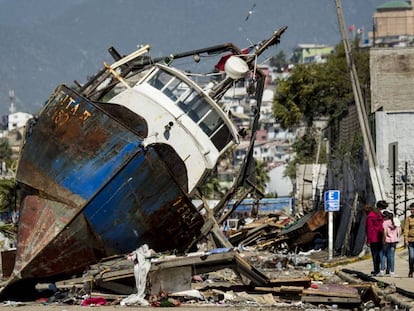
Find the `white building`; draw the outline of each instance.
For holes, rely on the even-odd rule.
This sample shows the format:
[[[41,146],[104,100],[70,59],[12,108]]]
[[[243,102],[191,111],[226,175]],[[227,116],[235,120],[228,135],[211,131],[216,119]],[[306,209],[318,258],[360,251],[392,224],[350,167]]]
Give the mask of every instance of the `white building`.
[[[266,192],[269,193],[278,193],[276,194],[280,197],[287,196],[292,196],[293,190],[293,186],[292,182],[289,177],[284,176],[284,173],[287,165],[286,164],[273,168],[269,173],[270,180],[266,187]]]
[[[31,114],[23,112],[17,112],[10,114],[8,117],[8,131],[12,131],[12,130],[24,127],[29,119],[33,117]]]

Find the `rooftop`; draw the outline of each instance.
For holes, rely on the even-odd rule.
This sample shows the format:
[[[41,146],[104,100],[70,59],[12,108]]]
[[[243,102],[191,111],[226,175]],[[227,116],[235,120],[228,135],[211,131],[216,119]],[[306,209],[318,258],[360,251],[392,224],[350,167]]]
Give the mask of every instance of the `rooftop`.
[[[397,0],[395,1],[390,1],[383,4],[377,7],[377,10],[381,10],[396,9],[412,9],[411,2],[401,0]]]

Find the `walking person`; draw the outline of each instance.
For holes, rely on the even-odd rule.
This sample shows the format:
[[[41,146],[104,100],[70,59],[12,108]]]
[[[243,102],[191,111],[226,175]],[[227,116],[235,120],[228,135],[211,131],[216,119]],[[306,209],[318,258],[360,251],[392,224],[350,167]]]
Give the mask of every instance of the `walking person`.
[[[384,237],[383,254],[382,258],[380,275],[384,275],[385,265],[386,262],[386,273],[393,277],[396,276],[394,271],[395,265],[395,253],[396,247],[400,237],[400,227],[397,222],[394,221],[394,216],[392,212],[385,210],[383,213],[384,220],[383,225],[384,233]]]
[[[376,276],[380,274],[380,267],[383,249],[383,217],[379,209],[375,208],[370,205],[365,205],[364,209],[366,213],[366,244],[370,247],[373,264],[373,270],[370,275]]]
[[[408,247],[408,253],[409,257],[408,260],[409,266],[409,270],[408,277],[412,278],[413,277],[414,267],[414,203],[411,203],[409,207],[409,211],[410,215],[405,219],[404,230],[404,243],[405,247]]]
[[[388,203],[384,200],[379,200],[378,202],[377,200],[376,207],[380,212],[382,212],[387,209],[388,205]]]

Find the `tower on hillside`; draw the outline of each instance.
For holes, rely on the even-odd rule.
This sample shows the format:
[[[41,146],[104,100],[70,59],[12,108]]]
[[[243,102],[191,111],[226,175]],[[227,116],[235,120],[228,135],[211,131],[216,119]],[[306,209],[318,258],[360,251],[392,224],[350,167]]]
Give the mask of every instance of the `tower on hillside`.
[[[9,90],[9,97],[10,101],[9,114],[12,114],[16,112],[15,106],[14,101],[15,103],[15,97],[14,90]]]

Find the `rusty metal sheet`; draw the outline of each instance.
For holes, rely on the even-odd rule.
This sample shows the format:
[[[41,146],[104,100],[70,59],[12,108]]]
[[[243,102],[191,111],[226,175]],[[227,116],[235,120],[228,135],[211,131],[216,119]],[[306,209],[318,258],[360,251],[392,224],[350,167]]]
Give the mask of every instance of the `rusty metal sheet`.
[[[144,149],[141,144],[143,139],[137,134],[146,134],[146,123],[141,117],[124,114],[125,108],[118,106],[102,108],[61,85],[57,90],[35,123],[29,127],[19,163],[16,179],[19,185],[20,214],[16,260],[13,274],[15,278],[35,278],[46,279],[76,273],[104,257],[132,251],[145,242],[156,250],[184,250],[193,242],[203,224],[203,219],[187,196],[187,173],[183,161],[171,147],[162,145],[151,145]],[[125,123],[132,120],[142,123],[127,127]]]

